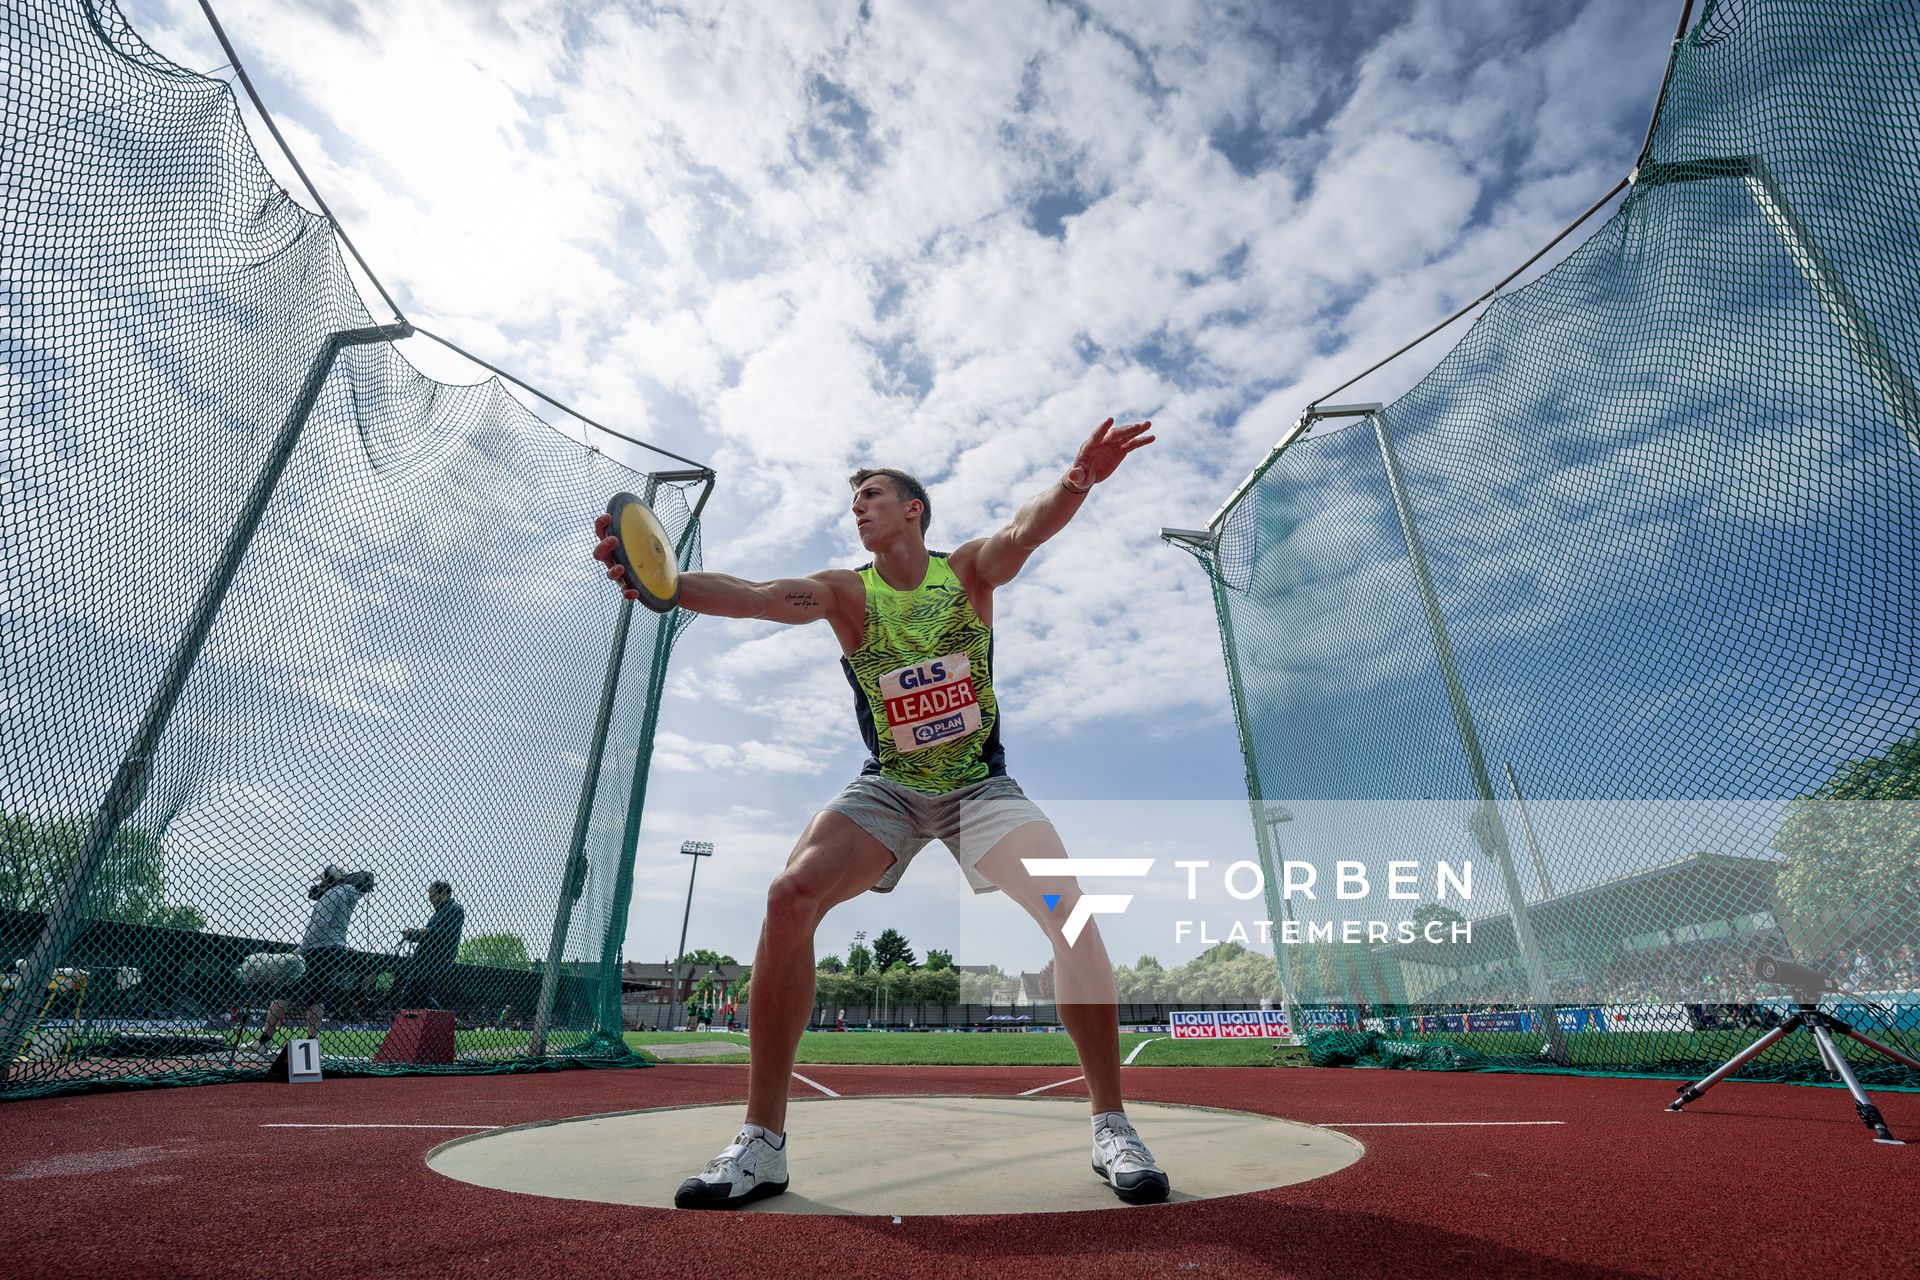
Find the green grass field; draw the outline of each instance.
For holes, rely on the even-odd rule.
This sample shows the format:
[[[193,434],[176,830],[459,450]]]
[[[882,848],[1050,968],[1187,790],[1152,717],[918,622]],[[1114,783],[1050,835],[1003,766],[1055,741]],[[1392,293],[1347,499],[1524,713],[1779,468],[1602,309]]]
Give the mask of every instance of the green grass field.
[[[797,1065],[889,1065],[1074,1066],[1078,1063],[1069,1037],[1061,1033],[944,1033],[810,1032],[803,1035],[796,1060]],[[1149,1042],[1132,1064],[1136,1066],[1305,1066],[1305,1050],[1271,1041],[1174,1041],[1163,1036],[1126,1033],[1120,1037],[1123,1060],[1144,1042]],[[736,1043],[741,1053],[672,1060],[678,1063],[734,1063],[747,1061],[745,1034],[664,1032],[629,1032],[624,1040],[643,1054],[652,1045]]]
[[[471,1053],[524,1051],[529,1045],[529,1033],[522,1030],[476,1029],[455,1031],[456,1053]],[[368,1056],[380,1044],[385,1031],[357,1031],[323,1030],[319,1036],[323,1055]],[[297,1025],[280,1031],[275,1044],[283,1043],[293,1033],[305,1036],[305,1027]],[[580,1038],[576,1032],[555,1036],[554,1043],[561,1048]]]
[[[1645,1066],[1664,1059],[1721,1062],[1748,1047],[1763,1033],[1755,1031],[1669,1032],[1622,1033],[1587,1031],[1564,1034],[1565,1044],[1576,1065],[1598,1069]],[[1480,1032],[1458,1035],[1434,1035],[1390,1037],[1420,1043],[1452,1043],[1485,1055],[1530,1055],[1540,1048],[1540,1037],[1529,1033]],[[1763,1056],[1762,1062],[1780,1062],[1800,1058],[1812,1060],[1817,1056],[1812,1039],[1805,1032],[1797,1032]],[[1910,1053],[1920,1049],[1920,1034],[1905,1032],[1896,1035],[1876,1026],[1861,1024],[1861,1032]],[[1844,1040],[1848,1058],[1866,1060],[1870,1054]]]
[[[928,1033],[849,1031],[804,1033],[797,1053],[797,1065],[950,1065],[1074,1067],[1078,1063],[1070,1040],[1065,1034],[1032,1032]],[[1722,1061],[1753,1042],[1757,1032],[1728,1031],[1685,1034],[1576,1032],[1564,1037],[1577,1067],[1599,1070],[1654,1067],[1663,1060]],[[1144,1044],[1133,1066],[1308,1066],[1305,1049],[1268,1040],[1175,1041],[1162,1034],[1125,1033],[1120,1037],[1123,1060]],[[746,1033],[641,1031],[625,1033],[625,1043],[655,1061],[700,1064],[742,1063],[748,1061]],[[1540,1045],[1531,1033],[1481,1033],[1393,1037],[1423,1043],[1453,1043],[1482,1054],[1530,1056]],[[525,1030],[475,1029],[456,1032],[457,1053],[509,1057],[526,1049],[529,1037]],[[328,1056],[368,1058],[380,1041],[381,1032],[328,1030],[321,1033],[322,1051]],[[739,1052],[672,1059],[648,1053],[650,1045],[737,1045]],[[1814,1058],[1813,1042],[1801,1033],[1763,1059],[1769,1063]],[[1920,1033],[1891,1034],[1869,1026],[1862,1029],[1910,1052],[1920,1052]],[[580,1038],[577,1032],[556,1033],[553,1047],[564,1049]],[[1864,1059],[1864,1053],[1849,1045],[1849,1058]],[[282,1044],[296,1028],[287,1028],[275,1041]]]

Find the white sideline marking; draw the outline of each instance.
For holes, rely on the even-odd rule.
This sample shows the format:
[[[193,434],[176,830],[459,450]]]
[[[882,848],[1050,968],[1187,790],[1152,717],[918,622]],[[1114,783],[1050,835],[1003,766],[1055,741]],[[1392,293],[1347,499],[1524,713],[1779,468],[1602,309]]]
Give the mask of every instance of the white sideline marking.
[[[488,1130],[500,1127],[491,1125],[482,1126],[438,1124],[365,1123],[264,1123],[259,1127],[268,1128],[318,1129],[435,1129]]]
[[[1552,1126],[1563,1125],[1567,1122],[1556,1120],[1528,1120],[1524,1121],[1449,1121],[1425,1122],[1314,1122],[1321,1127],[1488,1127],[1511,1126]]]
[[[793,1078],[817,1090],[830,1098],[840,1098],[840,1094],[813,1080],[794,1071]]]
[[[1016,1096],[1026,1097],[1084,1080],[1084,1076],[1082,1075],[1025,1091]]]
[[[1123,1066],[1131,1065],[1147,1045],[1161,1039],[1167,1039],[1171,1037],[1155,1037],[1141,1042],[1128,1056],[1123,1062]]]

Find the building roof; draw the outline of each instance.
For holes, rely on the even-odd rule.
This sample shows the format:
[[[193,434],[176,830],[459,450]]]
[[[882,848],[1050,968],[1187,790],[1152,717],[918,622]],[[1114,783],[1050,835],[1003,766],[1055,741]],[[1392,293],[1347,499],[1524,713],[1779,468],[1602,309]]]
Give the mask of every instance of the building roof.
[[[622,965],[622,987],[627,989],[661,987],[671,984],[677,966],[670,963],[629,961]],[[729,965],[683,964],[677,967],[682,981],[697,982],[711,973],[717,980],[730,984],[745,976],[750,966],[737,963]]]
[[[1539,937],[1584,935],[1622,937],[1774,911],[1774,880],[1780,863],[1771,859],[1697,852],[1680,859],[1648,867],[1529,904],[1527,916]],[[1378,948],[1396,959],[1458,968],[1517,955],[1511,914],[1505,909],[1472,918],[1472,943],[1427,943],[1425,939]]]

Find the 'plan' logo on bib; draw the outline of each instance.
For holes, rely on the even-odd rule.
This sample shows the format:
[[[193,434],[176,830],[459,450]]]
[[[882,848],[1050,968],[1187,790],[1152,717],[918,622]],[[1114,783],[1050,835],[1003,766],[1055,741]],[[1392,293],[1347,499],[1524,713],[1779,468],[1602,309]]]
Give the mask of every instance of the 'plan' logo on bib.
[[[976,697],[967,654],[957,653],[884,673],[877,684],[885,705],[886,720],[897,752],[908,753],[963,736],[979,729],[984,721]]]

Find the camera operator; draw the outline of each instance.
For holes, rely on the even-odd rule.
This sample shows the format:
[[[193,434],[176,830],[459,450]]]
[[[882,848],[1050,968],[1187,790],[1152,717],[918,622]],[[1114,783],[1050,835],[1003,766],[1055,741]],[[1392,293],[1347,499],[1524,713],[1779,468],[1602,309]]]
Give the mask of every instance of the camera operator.
[[[395,1007],[400,1008],[442,1008],[440,995],[456,961],[464,926],[465,908],[454,898],[450,883],[438,879],[428,886],[427,897],[433,911],[426,925],[403,930],[402,937],[416,944],[414,954],[408,961],[395,992]]]
[[[327,992],[337,986],[341,976],[352,974],[352,959],[347,947],[347,931],[352,912],[362,896],[375,886],[371,871],[350,872],[329,863],[307,893],[315,901],[298,952],[305,960],[305,971],[284,997],[273,999],[259,1043],[269,1045],[290,1007],[305,1006],[309,1038],[318,1038]]]

